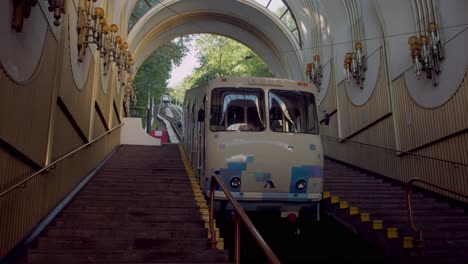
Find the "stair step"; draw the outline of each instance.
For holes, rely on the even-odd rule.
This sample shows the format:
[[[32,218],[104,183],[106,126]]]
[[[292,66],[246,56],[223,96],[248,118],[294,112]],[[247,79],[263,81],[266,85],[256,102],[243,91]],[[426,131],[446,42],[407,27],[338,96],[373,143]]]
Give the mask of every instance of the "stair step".
[[[406,203],[405,205],[404,200],[376,200],[366,199],[368,200],[363,199],[357,200],[348,200],[349,206],[355,206],[359,208],[359,210],[363,212],[366,211],[372,212],[382,210],[398,210],[401,212],[407,212]],[[415,212],[421,212],[425,211],[434,212],[445,212],[450,209],[448,205],[444,204],[435,204],[427,203],[423,202],[417,203],[413,202],[413,208],[418,208]]]
[[[189,207],[181,209],[182,208],[172,208],[160,206],[161,207],[125,207],[119,206],[109,207],[87,206],[76,206],[72,207],[68,207],[60,214],[63,215],[78,213],[95,213],[118,214],[129,214],[140,215],[159,214],[168,215],[187,214],[191,215],[200,213],[199,208],[195,207]]]
[[[135,263],[144,262],[159,263],[172,262],[176,261],[181,262],[188,261],[196,263],[217,262],[228,262],[229,260],[226,252],[214,250],[206,251],[193,250],[195,251],[181,250],[174,249],[165,251],[155,250],[72,250],[48,250],[44,251],[38,250],[32,250],[29,255],[28,258],[29,263],[33,264],[38,263]]]
[[[94,192],[98,193],[102,191],[115,192],[136,192],[140,191],[143,192],[166,192],[169,190],[167,187],[157,186],[150,186],[146,185],[142,186],[131,186],[119,185],[115,185],[111,187],[99,186],[94,185],[94,186],[90,185],[88,186],[87,186],[86,190],[90,192]],[[171,188],[176,191],[183,192],[194,192],[192,191],[192,187],[189,183],[185,186],[177,186],[177,189]]]
[[[406,196],[403,186],[386,181],[382,178],[380,182],[372,174],[365,178],[365,173],[329,159],[325,159],[324,190],[328,191],[334,196],[338,196],[340,201],[347,201],[349,206],[358,207],[359,211],[370,213],[371,220],[379,219],[383,221],[384,227],[397,227],[399,237],[408,236],[419,237],[409,226],[406,204]],[[420,192],[414,192],[411,197],[415,225],[422,230],[425,243],[424,253],[427,263],[468,263],[468,216],[463,208],[453,208],[448,203],[439,201],[433,197],[427,196]],[[368,241],[386,251],[391,245],[381,241],[372,240],[369,236]],[[339,210],[342,216],[343,210],[336,206],[328,206],[330,200],[326,200],[325,205],[328,211],[335,212]],[[339,220],[346,222],[345,218]]]
[[[190,247],[191,250],[197,250],[209,249],[210,245],[208,238],[188,239],[179,240],[173,239],[149,238],[119,239],[106,239],[96,238],[92,239],[78,238],[40,238],[36,249],[45,250],[49,249],[53,251],[58,250],[77,250],[81,249],[86,250],[168,250],[186,248]]]
[[[150,238],[171,239],[169,238],[177,239],[184,238],[188,239],[199,238],[207,237],[207,231],[199,228],[193,229],[180,229],[176,228],[172,230],[162,230],[156,231],[144,229],[140,231],[136,230],[121,229],[113,230],[86,230],[64,229],[56,229],[50,228],[47,232],[46,237],[53,238],[87,238],[114,239],[118,237],[123,238]]]
[[[190,199],[194,197],[193,191],[178,191],[180,190],[174,191],[141,191],[143,190],[138,191],[126,191],[124,197],[149,197],[153,196],[154,197],[169,196],[182,197],[185,199]],[[93,196],[91,195],[100,196],[109,196],[114,197],[118,195],[122,196],[120,190],[114,190],[104,189],[99,191],[92,189],[80,192],[80,195]]]
[[[99,213],[70,213],[64,212],[61,216],[62,221],[96,221],[123,222],[123,221],[131,223],[136,222],[201,222],[202,220],[201,216],[197,215],[185,214],[182,211],[178,214],[168,214],[170,215],[162,214],[133,213],[125,214]]]
[[[80,193],[79,198],[81,200],[104,201],[116,201],[114,202],[123,201],[146,201],[150,200],[159,201],[190,201],[194,199],[193,193],[186,193],[181,195],[174,193],[165,193],[145,195],[135,194],[128,194],[128,193],[120,195],[104,194],[98,194]]]
[[[188,207],[197,207],[195,200],[186,200],[178,198],[173,199],[169,199],[147,200],[120,201],[108,200],[95,200],[83,199],[85,200],[80,199],[74,200],[70,205],[77,206],[85,206],[91,204],[94,206],[102,206],[106,207],[119,206],[123,206],[127,207],[132,206],[141,207],[145,206],[152,207],[161,207],[161,205],[165,205],[167,207],[181,208]]]
[[[98,222],[91,220],[85,220],[75,221],[72,219],[67,220],[61,219],[56,220],[53,224],[57,227],[66,228],[84,228],[104,230],[111,230],[119,228],[140,228],[144,227],[150,229],[163,229],[163,227],[168,228],[175,228],[178,226],[181,228],[191,228],[204,226],[204,221],[200,219],[193,219],[189,222],[182,220],[176,221],[171,219],[164,221],[165,220],[159,221],[124,221],[117,219],[108,220],[107,222]]]

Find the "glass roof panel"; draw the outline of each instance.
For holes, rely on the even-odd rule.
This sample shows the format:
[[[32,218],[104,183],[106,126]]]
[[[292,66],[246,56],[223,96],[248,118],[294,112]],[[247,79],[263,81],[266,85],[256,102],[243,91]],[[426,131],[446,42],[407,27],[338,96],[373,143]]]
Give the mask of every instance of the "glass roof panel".
[[[286,0],[250,0],[256,2],[267,8],[273,13],[280,18],[283,22],[291,31],[298,41],[299,45],[301,45],[301,41],[300,36],[295,18],[292,12],[285,1]],[[136,0],[138,1],[134,7],[129,22],[128,30],[130,31],[142,16],[147,12],[154,6],[160,3],[160,0]]]
[[[270,1],[271,0],[254,0],[257,2],[266,7],[267,5]]]

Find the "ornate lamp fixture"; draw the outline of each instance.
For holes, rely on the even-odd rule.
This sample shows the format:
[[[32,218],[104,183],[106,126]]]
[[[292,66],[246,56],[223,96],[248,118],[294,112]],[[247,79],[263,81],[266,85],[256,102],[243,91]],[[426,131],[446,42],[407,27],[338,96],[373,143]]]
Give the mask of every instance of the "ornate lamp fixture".
[[[427,79],[432,79],[433,86],[437,86],[439,82],[438,77],[441,71],[441,63],[445,57],[445,53],[440,34],[438,25],[439,23],[439,19],[437,10],[436,1],[432,0],[412,0],[412,4],[416,25],[416,36],[411,36],[408,40],[408,44],[410,47],[410,53],[412,58],[414,71],[419,80],[421,77],[421,71],[425,71]]]
[[[308,63],[307,66],[306,74],[308,78],[310,83],[314,83],[320,90],[321,82],[322,84],[323,71],[323,67],[321,63],[320,62],[320,55],[316,55],[312,58],[314,58],[314,62],[312,63]]]
[[[82,62],[84,56],[89,43],[97,43],[97,39],[99,35],[101,35],[100,25],[100,21],[104,16],[104,11],[102,8],[98,7],[93,10],[93,5],[98,0],[79,0],[78,11],[77,31],[78,35],[78,61]]]
[[[414,71],[419,81],[421,78],[421,71],[425,71],[427,79],[432,79],[433,86],[438,86],[438,75],[441,71],[441,62],[444,58],[444,49],[439,37],[439,33],[437,29],[437,25],[433,22],[431,22],[428,27],[428,32],[432,36],[422,35],[419,37],[413,36],[408,39],[408,43],[410,47],[411,56],[413,61],[413,65]]]
[[[122,74],[123,72],[132,73],[132,67],[134,63],[131,54],[128,50],[129,46],[127,42],[124,42],[120,36],[117,36],[118,28],[116,24],[107,25],[104,10],[100,7],[94,7],[93,5],[98,0],[80,0],[78,11],[78,20],[77,24],[78,40],[78,61],[82,62],[89,44],[95,44],[100,56],[103,60],[104,70],[104,75],[106,75],[112,61],[117,64],[119,81],[123,80]]]
[[[343,1],[347,12],[348,16],[349,25],[351,30],[351,35],[352,51],[346,53],[344,60],[344,69],[346,77],[345,78],[349,84],[354,78],[355,83],[362,89],[364,88],[365,72],[367,69],[367,59],[365,55],[365,51],[363,41],[365,37],[364,30],[364,25],[362,15],[362,11],[358,1]]]
[[[59,20],[61,19],[61,15],[64,14],[65,14],[66,6],[66,1],[68,0],[48,0],[49,5],[48,10],[51,12],[53,12],[55,20],[54,23],[55,26],[59,26],[60,24]]]
[[[364,74],[367,69],[366,58],[363,54],[362,49],[362,43],[358,41],[355,44],[355,51],[346,53],[344,61],[344,68],[347,82],[351,82],[352,77],[356,81],[357,86],[358,84],[362,90],[363,88],[363,82],[365,78]]]
[[[31,13],[31,8],[37,5],[38,0],[14,0],[13,2],[14,6],[13,11],[13,17],[11,26],[18,32],[21,32],[23,27],[24,19],[29,18]],[[48,10],[54,13],[54,19],[55,17],[54,25],[59,27],[60,23],[59,21],[61,18],[61,14],[65,14],[66,6],[66,0],[48,0],[49,5]]]
[[[128,114],[130,113],[130,107],[132,101],[135,105],[137,101],[137,95],[138,93],[135,86],[133,82],[133,78],[132,77],[128,77],[127,80],[127,84],[125,85],[124,98],[124,105]]]

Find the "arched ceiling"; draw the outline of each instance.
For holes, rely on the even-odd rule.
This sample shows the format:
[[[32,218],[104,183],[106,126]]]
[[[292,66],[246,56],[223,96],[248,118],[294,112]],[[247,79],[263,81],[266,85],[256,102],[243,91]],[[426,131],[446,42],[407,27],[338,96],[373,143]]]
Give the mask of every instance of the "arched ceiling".
[[[286,25],[293,34],[300,45],[301,45],[301,38],[299,28],[295,17],[293,12],[285,0],[252,0],[254,1],[280,18],[282,22]],[[137,0],[134,4],[128,23],[128,31],[130,32],[137,22],[149,11],[156,5],[161,4],[160,0]]]
[[[408,0],[257,0],[146,0],[151,8],[144,12],[129,32],[128,27],[135,6],[141,0],[115,0],[106,2],[114,23],[118,23],[121,34],[128,42],[138,68],[148,55],[161,45],[179,36],[197,33],[211,33],[223,35],[234,39],[244,44],[256,52],[267,64],[277,77],[306,81],[305,71],[307,63],[311,63],[316,55],[320,55],[320,63],[323,68],[323,80],[318,84],[320,93],[319,101],[325,97],[329,88],[336,88],[342,83],[346,84],[348,97],[357,105],[365,104],[372,94],[380,75],[388,77],[387,82],[403,76],[414,100],[425,107],[436,107],[448,100],[458,89],[465,73],[468,54],[462,46],[467,42],[468,34],[466,29],[468,4],[466,0],[434,1],[440,22],[440,34],[446,48],[446,58],[442,63],[442,73],[439,77],[439,88],[433,88],[431,81],[426,78],[419,80],[412,71],[414,62],[411,58],[407,43],[410,36],[415,34],[418,13]],[[364,85],[359,86],[346,76],[343,61],[347,52],[353,52],[354,46],[360,39],[363,45],[363,51],[366,56],[366,68]],[[289,12],[294,15],[294,26],[290,27],[281,19],[285,13],[277,14],[270,7],[271,3],[285,3]],[[297,42],[297,35],[302,42]]]
[[[155,5],[142,16],[129,33],[127,41],[130,45],[130,49],[135,59],[135,65],[137,69],[151,53],[161,45],[179,36],[198,33],[212,33],[226,36],[236,40],[246,45],[258,54],[270,68],[277,77],[303,80],[302,55],[300,46],[295,35],[280,18],[260,3],[255,1],[230,1],[208,0],[187,1],[175,0],[167,0]],[[129,20],[136,2],[128,1],[121,10]]]

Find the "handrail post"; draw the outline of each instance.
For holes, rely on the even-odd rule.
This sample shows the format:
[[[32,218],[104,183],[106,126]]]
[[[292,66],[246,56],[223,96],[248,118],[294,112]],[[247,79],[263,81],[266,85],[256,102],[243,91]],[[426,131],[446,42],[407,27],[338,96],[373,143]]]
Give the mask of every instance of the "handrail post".
[[[259,246],[271,264],[280,264],[279,260],[267,244],[246,214],[240,205],[232,195],[228,188],[224,184],[218,174],[219,173],[215,173],[211,178],[210,191],[210,230],[212,227],[212,238],[215,238],[215,234],[213,222],[214,198],[214,194],[215,184],[217,184],[224,193],[227,199],[232,205],[236,213],[236,219],[237,223],[234,224],[239,226],[238,227],[235,232],[239,232],[238,235],[238,239],[234,242],[239,244],[238,249],[235,253],[235,255],[237,251],[239,255],[236,259],[240,259],[240,220],[242,222],[253,237],[258,246]]]
[[[240,228],[241,230],[240,220],[237,214],[235,213],[233,214],[234,220],[234,260],[235,264],[240,264],[240,238]]]
[[[412,186],[414,182],[419,182],[425,184],[443,191],[449,192],[456,195],[464,198],[468,198],[468,193],[457,191],[437,184],[433,182],[421,179],[416,177],[412,178],[406,183],[405,190],[407,206],[408,216],[408,220],[412,230],[420,236],[417,240],[417,245],[419,256],[420,257],[419,261],[422,262],[424,245],[423,233],[422,230],[417,228],[414,222],[413,215],[411,200]]]
[[[412,187],[412,183],[418,178],[411,178],[407,183],[405,187],[406,199],[406,203],[408,215],[408,221],[412,230],[419,236],[416,240],[416,248],[418,256],[418,263],[422,263],[423,259],[423,255],[424,243],[423,237],[422,230],[418,229],[414,223],[412,205],[411,201]]]
[[[211,237],[211,246],[214,250],[216,248],[216,244],[217,244],[215,231],[214,226],[214,194],[215,180],[212,179],[210,187],[210,214],[209,225]]]

